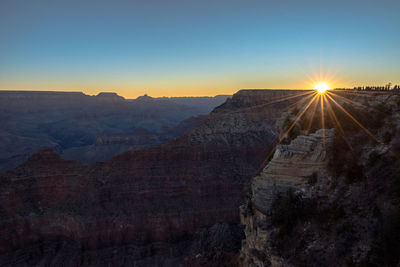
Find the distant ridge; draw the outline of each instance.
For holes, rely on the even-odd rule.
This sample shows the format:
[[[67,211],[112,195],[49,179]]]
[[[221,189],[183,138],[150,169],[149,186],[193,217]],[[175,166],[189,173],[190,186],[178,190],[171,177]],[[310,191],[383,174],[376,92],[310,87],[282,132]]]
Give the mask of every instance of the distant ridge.
[[[105,160],[114,155],[124,152],[133,146],[140,147],[152,146],[172,140],[178,137],[186,130],[197,125],[198,120],[193,120],[183,123],[187,119],[210,113],[214,108],[225,102],[226,97],[184,98],[153,98],[147,95],[132,99],[126,99],[114,92],[101,92],[96,95],[88,95],[81,92],[49,91],[0,90],[0,172],[11,169],[22,163],[32,154],[45,147],[50,147],[66,158],[88,162]],[[135,133],[135,129],[146,129],[149,134]],[[100,138],[102,142],[96,142]]]
[[[120,97],[117,93],[113,92],[101,92],[95,96],[98,97],[110,99],[119,99],[124,100],[125,98],[121,96]]]
[[[80,91],[42,91],[14,90],[0,90],[0,96],[4,96],[21,95],[30,95],[28,96],[35,95],[39,95],[43,96],[50,95],[80,95],[89,96]]]
[[[142,95],[144,96],[140,96],[135,99],[136,100],[146,101],[150,101],[154,100],[154,98],[150,96],[149,96],[146,94]]]

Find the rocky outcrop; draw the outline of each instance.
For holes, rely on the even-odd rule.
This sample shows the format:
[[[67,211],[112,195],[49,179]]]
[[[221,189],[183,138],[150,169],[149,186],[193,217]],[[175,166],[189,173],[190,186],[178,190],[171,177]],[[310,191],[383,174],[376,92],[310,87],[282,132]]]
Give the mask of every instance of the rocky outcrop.
[[[247,197],[247,203],[240,207],[241,221],[245,228],[246,237],[242,243],[240,262],[241,266],[397,266],[400,261],[399,251],[400,197],[400,149],[399,143],[400,117],[399,110],[400,96],[396,93],[334,91],[329,94],[343,107],[337,107],[335,103],[326,104],[323,111],[307,112],[298,120],[293,129],[300,134],[287,145],[278,146],[272,158],[258,176],[252,179],[251,188]],[[321,126],[321,117],[328,129],[321,129],[311,134],[303,135],[311,129]],[[317,123],[313,125],[310,117],[317,118]]]
[[[0,176],[0,253],[0,263],[4,265],[85,265],[107,266],[117,263],[121,266],[178,266],[184,262],[193,265],[211,261],[220,262],[229,258],[234,263],[242,237],[238,231],[239,217],[237,209],[243,202],[246,188],[251,177],[258,172],[266,156],[273,147],[279,134],[275,126],[276,121],[287,108],[302,97],[303,92],[278,90],[252,91],[242,90],[229,101],[234,104],[220,106],[198,127],[175,141],[156,147],[132,150],[112,158],[104,163],[82,164],[61,159],[58,155],[50,150],[44,150],[33,156],[23,165],[5,174]],[[215,246],[216,250],[210,251],[207,244]],[[234,238],[226,233],[237,233]],[[197,242],[200,235],[202,242]]]
[[[322,129],[315,133],[307,136],[299,136],[288,145],[279,145],[276,150],[272,159],[263,170],[260,175],[254,178],[251,185],[251,193],[247,205],[241,207],[241,221],[245,228],[245,232],[246,238],[242,245],[241,257],[245,266],[267,266],[266,259],[274,266],[280,266],[282,263],[278,256],[274,255],[268,247],[269,232],[265,228],[273,203],[279,195],[284,193],[291,189],[297,191],[304,191],[309,186],[310,180],[314,176],[326,172],[327,160],[327,152],[333,144],[334,133],[333,129],[328,130]]]

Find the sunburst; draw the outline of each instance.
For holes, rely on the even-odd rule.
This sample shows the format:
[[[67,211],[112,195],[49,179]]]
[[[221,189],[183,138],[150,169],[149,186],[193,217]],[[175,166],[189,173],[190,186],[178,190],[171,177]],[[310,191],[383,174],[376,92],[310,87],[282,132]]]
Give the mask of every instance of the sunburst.
[[[324,82],[320,82],[318,83],[314,86],[314,90],[317,90],[319,94],[323,94],[328,90],[330,89],[330,85],[329,87],[328,83]]]
[[[274,149],[270,153],[267,157],[265,165],[274,152],[276,147],[286,138],[296,125],[309,110],[308,122],[305,130],[307,133],[311,130],[311,126],[314,120],[318,117],[314,115],[318,109],[320,113],[318,124],[319,122],[322,129],[326,129],[326,120],[329,119],[330,125],[334,124],[338,131],[338,132],[345,140],[350,149],[353,150],[348,140],[342,125],[335,113],[333,106],[337,107],[345,116],[370,137],[379,144],[384,144],[376,136],[357,120],[358,119],[342,106],[339,102],[339,100],[347,103],[351,103],[353,107],[364,108],[368,108],[363,105],[336,93],[336,90],[331,90],[329,85],[325,82],[320,82],[315,85],[314,90],[308,92],[311,93],[296,94],[302,99],[296,101],[295,105],[303,107],[296,114],[294,119],[288,127],[282,134]],[[290,99],[292,97],[286,97],[278,100],[279,102]],[[325,146],[325,136],[323,136],[323,142]],[[323,135],[326,133],[323,130]],[[328,117],[324,118],[326,114]]]

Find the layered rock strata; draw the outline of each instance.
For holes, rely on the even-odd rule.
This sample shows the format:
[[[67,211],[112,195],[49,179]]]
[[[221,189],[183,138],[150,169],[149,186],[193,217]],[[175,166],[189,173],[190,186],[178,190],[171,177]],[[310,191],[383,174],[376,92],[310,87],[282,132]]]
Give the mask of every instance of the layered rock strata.
[[[266,156],[272,149],[280,132],[275,126],[276,120],[294,103],[304,96],[304,92],[287,90],[243,90],[236,94],[226,103],[217,109],[198,127],[173,142],[152,148],[132,150],[102,163],[82,164],[61,159],[54,151],[46,149],[32,156],[26,163],[11,171],[0,176],[0,265],[40,265],[69,266],[86,265],[107,266],[116,264],[120,266],[178,266],[183,263],[186,256],[199,255],[188,262],[198,259],[220,260],[217,255],[235,255],[240,247],[239,215],[237,209],[244,200],[245,190],[251,177],[259,171]],[[215,225],[225,225],[219,235],[214,234]],[[200,244],[196,242],[198,235],[206,235],[203,240],[210,240]],[[207,244],[220,244],[217,248],[210,251]],[[231,233],[237,233],[233,239]]]
[[[289,137],[298,136],[288,145],[282,145],[278,147],[273,157],[259,175],[252,180],[247,203],[240,208],[241,220],[245,227],[246,238],[242,243],[240,262],[243,266],[399,266],[400,214],[400,95],[396,92],[358,92],[342,90],[335,90],[327,94],[334,100],[326,104],[324,109],[308,112],[293,126],[297,133]],[[323,121],[327,128],[335,128],[334,132],[330,130],[318,130]],[[311,130],[317,131],[309,136],[301,135]],[[286,117],[294,119],[293,113]],[[286,127],[282,127],[283,137]],[[314,118],[314,125],[309,118]]]
[[[320,129],[315,133],[305,136],[299,136],[288,145],[279,145],[276,150],[272,159],[259,175],[254,178],[251,185],[251,193],[247,205],[241,206],[241,221],[245,228],[245,232],[246,238],[242,244],[241,257],[244,266],[267,266],[270,262],[274,266],[280,266],[283,264],[279,258],[271,252],[269,240],[269,231],[265,227],[268,223],[272,205],[279,195],[291,190],[305,192],[311,178],[319,173],[324,172],[327,165],[327,151],[332,147],[334,136],[334,129]],[[266,258],[269,259],[268,263],[265,262]]]

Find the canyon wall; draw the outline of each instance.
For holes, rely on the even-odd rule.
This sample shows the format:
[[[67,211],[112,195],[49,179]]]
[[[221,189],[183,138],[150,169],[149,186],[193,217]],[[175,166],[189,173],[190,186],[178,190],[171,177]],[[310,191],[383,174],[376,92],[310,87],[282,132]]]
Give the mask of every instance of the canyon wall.
[[[243,261],[243,266],[267,266],[271,264],[274,266],[280,266],[284,264],[280,257],[271,253],[270,233],[268,226],[274,203],[280,196],[293,189],[296,195],[307,191],[312,178],[318,176],[322,176],[326,173],[327,159],[327,154],[331,149],[333,143],[334,133],[333,129],[327,130],[321,129],[315,133],[305,136],[299,136],[288,145],[279,145],[276,150],[273,157],[261,173],[252,180],[250,197],[247,204],[241,207],[241,221],[245,228],[246,239],[242,244],[241,256]]]
[[[399,250],[400,226],[400,132],[400,96],[395,93],[357,93],[345,91],[334,91],[329,94],[341,107],[332,101],[322,109],[321,103],[316,103],[316,112],[312,112],[312,104],[302,118],[295,122],[294,128],[297,135],[288,140],[288,144],[279,145],[272,158],[260,173],[252,179],[246,203],[240,207],[241,221],[245,228],[245,238],[242,242],[240,266],[397,266],[400,262]],[[313,130],[310,134],[310,129],[321,127],[322,117],[326,129]],[[294,120],[290,113],[287,118]],[[309,121],[313,117],[316,123]]]
[[[63,159],[50,149],[45,149],[30,157],[28,161],[19,167],[0,176],[0,264],[5,265],[60,265],[69,266],[86,265],[107,266],[111,264],[122,266],[178,266],[184,264],[195,266],[199,261],[210,265],[225,261],[235,264],[242,237],[237,209],[243,203],[250,178],[260,170],[267,154],[271,151],[279,135],[276,122],[287,109],[309,92],[282,90],[242,90],[210,114],[202,124],[175,141],[151,148],[130,150],[103,163],[83,164]]]

